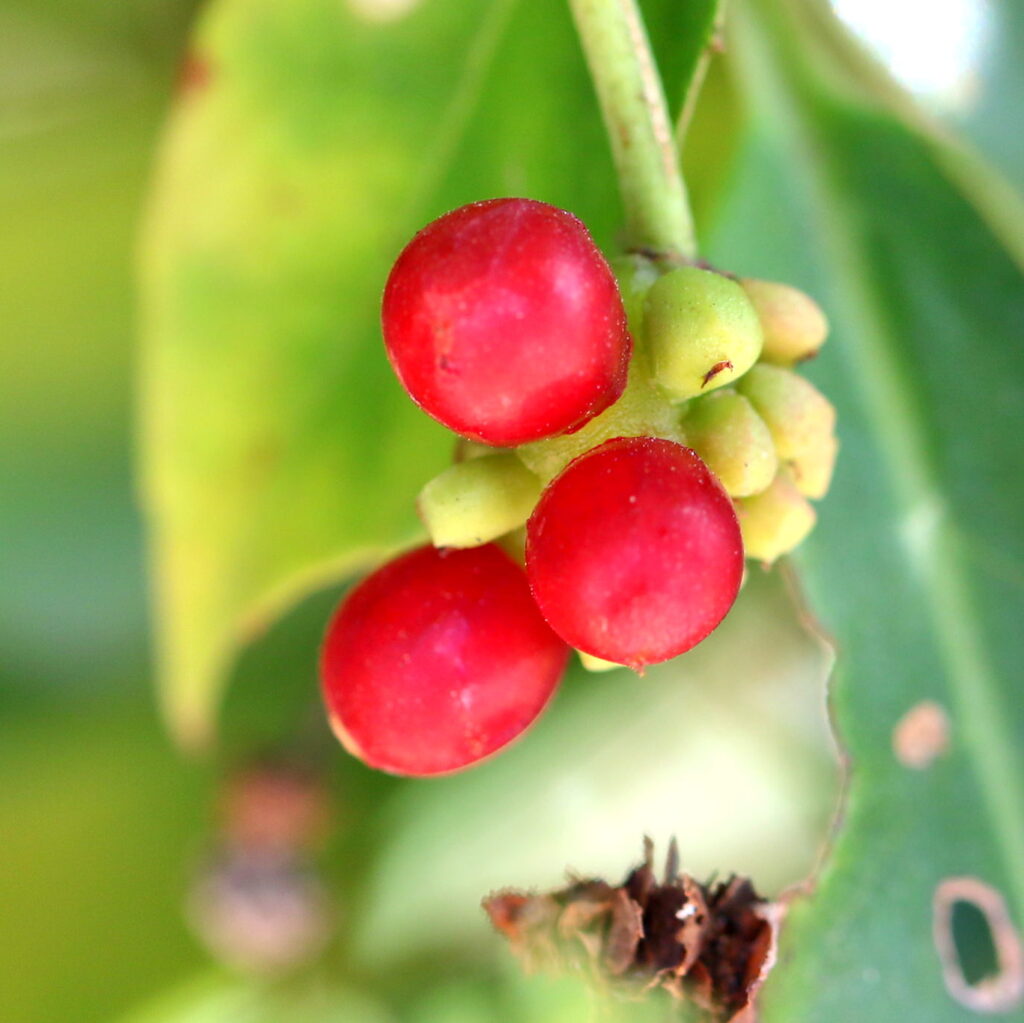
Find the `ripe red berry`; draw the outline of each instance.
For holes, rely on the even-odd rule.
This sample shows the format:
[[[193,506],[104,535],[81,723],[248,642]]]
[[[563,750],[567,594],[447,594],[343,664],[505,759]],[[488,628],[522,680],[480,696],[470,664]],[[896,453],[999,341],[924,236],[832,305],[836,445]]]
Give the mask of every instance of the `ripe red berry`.
[[[694,451],[666,439],[617,438],[573,461],[545,490],[528,523],[527,570],[531,588],[545,618],[564,640],[586,653],[635,668],[672,658],[699,643],[719,624],[736,598],[743,571],[743,545],[733,504],[720,484]]]
[[[344,599],[328,628],[321,663],[322,685],[332,727],[347,750],[371,766],[395,774],[423,776],[454,771],[475,763],[514,740],[539,716],[558,684],[568,657],[567,647],[544,622],[531,597],[523,570],[493,544],[465,550],[441,551],[431,547],[418,548],[386,564],[363,581]]]
[[[507,198],[475,203],[446,214],[420,231],[400,254],[388,278],[383,299],[382,328],[389,358],[407,392],[427,413],[461,435],[493,445],[511,446],[576,429],[612,404],[623,393],[632,344],[614,275],[581,221],[569,213],[537,200]]]

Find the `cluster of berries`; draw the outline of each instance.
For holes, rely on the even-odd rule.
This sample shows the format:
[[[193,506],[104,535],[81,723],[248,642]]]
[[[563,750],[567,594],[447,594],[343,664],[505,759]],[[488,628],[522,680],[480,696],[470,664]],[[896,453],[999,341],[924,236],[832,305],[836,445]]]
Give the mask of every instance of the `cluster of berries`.
[[[558,685],[572,646],[592,670],[622,664],[638,670],[689,650],[712,632],[728,612],[741,586],[746,555],[769,563],[798,544],[815,523],[810,499],[825,495],[835,457],[834,411],[826,399],[790,367],[818,350],[828,326],[814,301],[787,285],[731,277],[704,266],[666,265],[636,254],[610,267],[577,217],[542,202],[497,198],[456,209],[419,231],[395,262],[384,292],[382,322],[387,354],[406,391],[424,410],[460,436],[455,464],[425,486],[418,507],[433,544],[402,555],[364,580],[343,601],[329,627],[322,658],[324,692],[332,725],[346,748],[372,766],[398,774],[427,775],[459,770],[502,748],[535,721]]]

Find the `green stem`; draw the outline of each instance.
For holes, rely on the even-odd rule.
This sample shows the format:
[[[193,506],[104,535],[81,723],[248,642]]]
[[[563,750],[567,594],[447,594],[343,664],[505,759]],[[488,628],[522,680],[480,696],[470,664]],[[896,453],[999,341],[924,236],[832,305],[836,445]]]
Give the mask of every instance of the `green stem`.
[[[605,121],[625,209],[627,248],[646,249],[665,255],[696,258],[697,250],[694,226],[664,94],[636,0],[569,0]]]

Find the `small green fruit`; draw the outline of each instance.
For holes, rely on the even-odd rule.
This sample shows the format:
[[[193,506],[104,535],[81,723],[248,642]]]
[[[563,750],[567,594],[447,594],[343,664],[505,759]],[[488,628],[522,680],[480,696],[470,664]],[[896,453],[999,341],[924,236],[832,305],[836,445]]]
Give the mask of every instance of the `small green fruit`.
[[[770,564],[799,545],[812,529],[816,520],[816,513],[806,498],[799,493],[784,469],[766,490],[755,496],[737,500],[735,506],[740,525],[746,556]]]
[[[665,401],[663,395],[653,382],[644,352],[636,348],[631,359],[626,390],[616,403],[575,432],[548,438],[518,447],[517,453],[522,462],[545,483],[549,482],[577,457],[613,438],[639,436],[657,437],[682,442],[684,438],[679,423],[679,410]]]
[[[683,267],[668,272],[651,286],[644,305],[644,339],[652,361],[652,370],[657,383],[675,400],[687,399],[727,384],[745,373],[756,362],[762,346],[762,331],[754,308],[742,287],[736,281],[715,272],[695,267]]]
[[[838,441],[833,433],[821,439],[819,443],[788,463],[788,467],[796,487],[804,496],[817,500],[824,498],[829,490],[839,447]]]
[[[828,335],[828,323],[824,313],[814,300],[798,289],[786,284],[755,279],[745,279],[740,283],[753,304],[762,326],[764,341],[761,357],[763,361],[783,366],[789,366],[815,355]]]
[[[453,462],[458,463],[481,457],[487,456],[501,450],[491,446],[463,437],[456,437],[453,453]]]
[[[761,363],[751,369],[736,387],[751,403],[771,431],[779,458],[785,461],[796,459],[819,448],[824,439],[833,433],[836,418],[833,406],[810,382],[790,370]]]
[[[730,388],[693,400],[682,424],[688,445],[696,451],[718,478],[731,497],[745,497],[758,493],[769,486],[777,471],[777,456],[770,431],[748,400]]]
[[[495,540],[496,545],[502,548],[511,559],[521,566],[525,565],[525,551],[527,539],[525,523],[508,532],[503,534]]]
[[[478,546],[521,526],[529,516],[540,495],[541,483],[512,452],[499,452],[456,463],[426,484],[418,499],[418,510],[435,547],[463,548]]]
[[[629,328],[634,337],[639,336],[642,328],[644,302],[649,288],[660,276],[659,268],[649,259],[634,252],[613,258],[609,263],[618,281],[620,294],[627,316]]]

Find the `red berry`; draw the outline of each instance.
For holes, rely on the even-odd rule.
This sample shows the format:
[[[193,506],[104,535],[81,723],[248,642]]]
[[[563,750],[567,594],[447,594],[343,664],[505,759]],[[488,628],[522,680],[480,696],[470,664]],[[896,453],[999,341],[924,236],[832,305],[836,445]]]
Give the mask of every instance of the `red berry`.
[[[388,278],[383,301],[382,326],[389,359],[408,393],[429,414],[459,434],[491,445],[511,446],[576,429],[615,402],[625,387],[631,341],[615,277],[581,221],[569,213],[536,200],[508,198],[469,204],[443,216],[420,231],[399,256]]]
[[[567,661],[568,649],[543,620],[532,600],[523,570],[493,544],[448,552],[425,546],[398,557],[367,577],[343,600],[328,629],[321,661],[322,684],[332,726],[347,750],[373,767],[396,774],[423,776],[454,771],[477,762],[514,740],[538,717],[556,688]]]
[[[667,439],[617,438],[574,460],[545,490],[528,523],[527,571],[533,593],[547,621],[564,640],[588,654],[636,668],[672,658],[699,643],[719,624],[736,598],[743,571],[743,547],[733,504],[713,474],[693,451]]]

